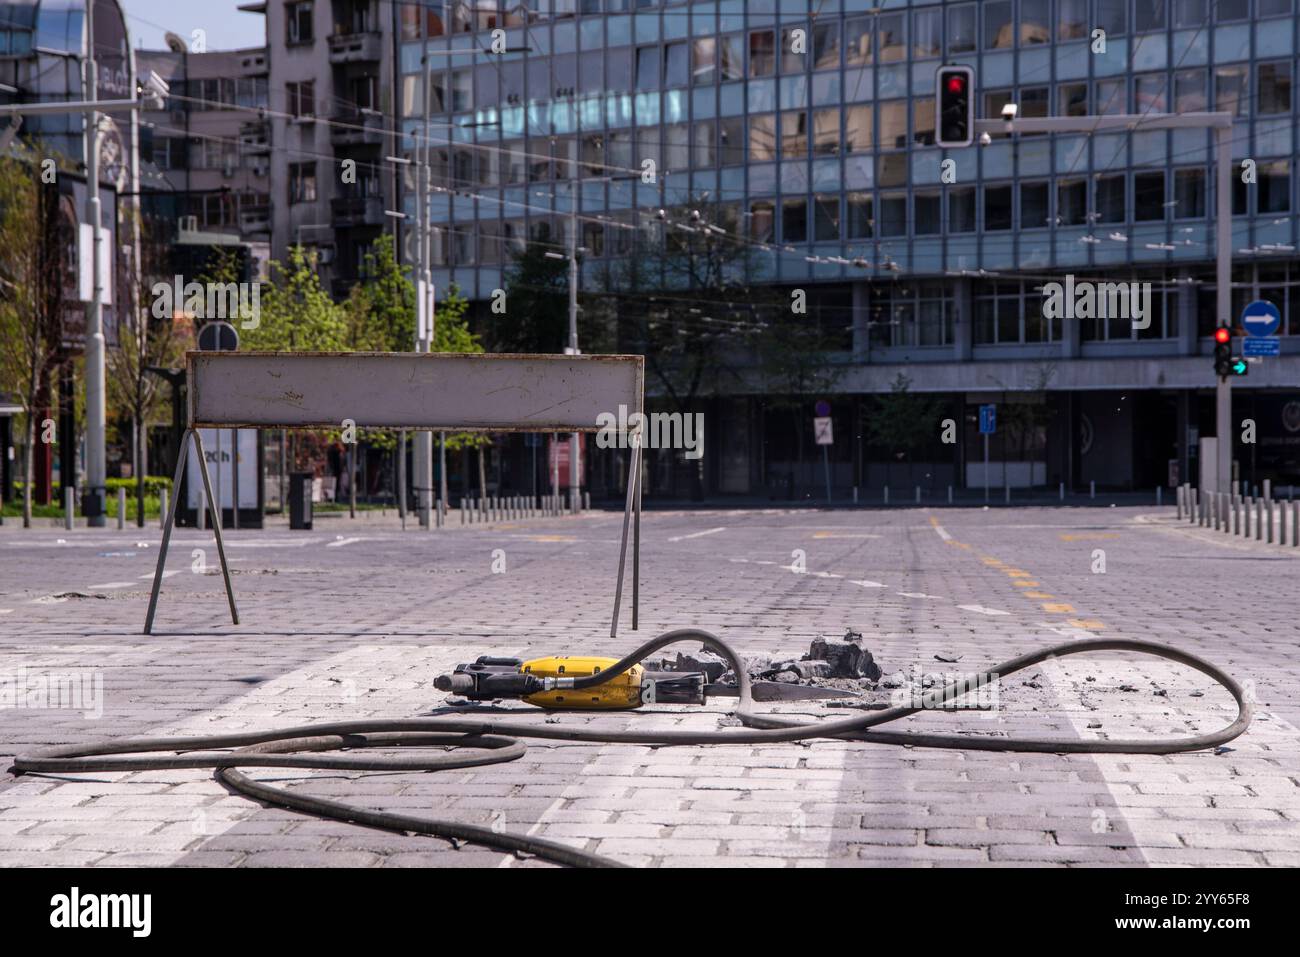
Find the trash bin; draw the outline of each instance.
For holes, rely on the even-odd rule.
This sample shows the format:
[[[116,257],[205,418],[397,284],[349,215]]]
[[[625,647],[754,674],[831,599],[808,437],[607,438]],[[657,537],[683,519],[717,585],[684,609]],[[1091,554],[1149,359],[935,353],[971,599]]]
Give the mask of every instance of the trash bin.
[[[312,502],[314,472],[290,472],[290,528],[296,530],[311,530],[313,517]]]

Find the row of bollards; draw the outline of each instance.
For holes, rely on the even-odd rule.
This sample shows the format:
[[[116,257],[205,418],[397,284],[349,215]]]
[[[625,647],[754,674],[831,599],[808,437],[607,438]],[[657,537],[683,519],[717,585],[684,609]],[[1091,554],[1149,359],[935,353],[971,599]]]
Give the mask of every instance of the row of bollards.
[[[1177,489],[1176,514],[1178,520],[1228,534],[1265,543],[1300,547],[1300,502],[1274,500],[1269,482],[1265,482],[1262,494],[1247,494],[1244,489],[1234,488],[1227,492],[1209,492],[1198,489],[1187,483]]]
[[[517,496],[474,498],[462,498],[460,508],[462,525],[543,517],[558,517],[590,510],[590,494],[585,492],[575,499],[572,495]]]

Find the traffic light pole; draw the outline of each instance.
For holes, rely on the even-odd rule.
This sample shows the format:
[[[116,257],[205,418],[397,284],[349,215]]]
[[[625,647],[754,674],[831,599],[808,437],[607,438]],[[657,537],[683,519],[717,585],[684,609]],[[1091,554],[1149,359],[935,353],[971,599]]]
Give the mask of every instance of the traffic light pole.
[[[1232,127],[1230,123],[1215,127],[1216,163],[1216,309],[1219,321],[1231,327],[1231,141]],[[1228,492],[1232,486],[1232,421],[1231,378],[1216,375],[1216,452],[1217,492]]]
[[[1181,114],[1120,114],[1080,117],[1043,117],[1010,119],[979,119],[974,122],[974,134],[1055,133],[1093,133],[1110,130],[1212,129],[1215,133],[1216,155],[1216,308],[1218,324],[1232,325],[1231,308],[1231,147],[1233,115],[1226,112],[1193,112]],[[1231,486],[1232,441],[1231,380],[1216,375],[1216,482],[1213,488],[1203,485],[1205,491],[1227,492]]]

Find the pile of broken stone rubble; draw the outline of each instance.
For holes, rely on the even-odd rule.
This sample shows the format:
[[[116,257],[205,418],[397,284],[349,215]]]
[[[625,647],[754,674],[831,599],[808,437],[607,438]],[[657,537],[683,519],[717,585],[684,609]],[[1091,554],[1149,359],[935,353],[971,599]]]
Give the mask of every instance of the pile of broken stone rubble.
[[[882,674],[870,651],[864,646],[862,634],[849,630],[841,641],[818,637],[811,642],[808,652],[800,658],[744,657],[743,662],[751,680],[840,688],[844,690],[874,689]],[[736,678],[724,659],[704,649],[694,653],[679,653],[673,658],[645,662],[646,667],[656,670],[703,673],[710,684],[736,685]]]

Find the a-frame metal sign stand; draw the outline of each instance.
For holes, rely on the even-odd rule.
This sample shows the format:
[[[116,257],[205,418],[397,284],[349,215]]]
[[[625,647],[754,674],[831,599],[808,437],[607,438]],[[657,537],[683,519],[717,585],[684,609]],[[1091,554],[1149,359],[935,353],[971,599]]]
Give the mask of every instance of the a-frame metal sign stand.
[[[347,419],[360,428],[395,428],[462,431],[596,432],[602,415],[629,424],[628,431],[614,434],[631,451],[610,634],[616,638],[624,583],[629,533],[632,541],[632,629],[639,625],[639,562],[644,384],[643,356],[583,356],[379,353],[270,353],[187,352],[189,404],[143,632],[151,635],[190,442],[194,445],[233,623],[240,623],[222,536],[220,503],[215,502],[200,431],[204,428],[340,428]]]

